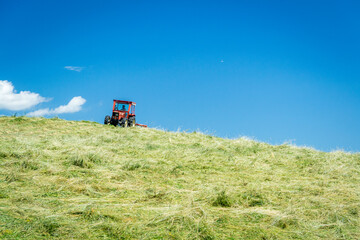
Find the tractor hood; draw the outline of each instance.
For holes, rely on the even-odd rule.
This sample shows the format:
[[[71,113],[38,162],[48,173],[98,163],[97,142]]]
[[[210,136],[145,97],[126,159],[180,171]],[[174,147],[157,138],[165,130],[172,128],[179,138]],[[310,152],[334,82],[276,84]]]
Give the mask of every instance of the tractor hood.
[[[120,111],[113,111],[112,118],[116,119],[120,119],[126,117],[127,113],[128,112]]]

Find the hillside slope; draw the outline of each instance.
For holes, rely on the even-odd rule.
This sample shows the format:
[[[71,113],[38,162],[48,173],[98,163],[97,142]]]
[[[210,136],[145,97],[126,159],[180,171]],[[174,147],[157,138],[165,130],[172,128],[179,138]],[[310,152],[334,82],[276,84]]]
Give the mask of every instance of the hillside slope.
[[[0,238],[7,239],[321,239],[360,239],[359,217],[360,203],[360,155],[340,152],[328,153],[285,145],[275,146],[245,139],[228,140],[197,133],[168,132],[154,129],[134,128],[117,128],[90,122],[67,121],[58,119],[0,117]]]

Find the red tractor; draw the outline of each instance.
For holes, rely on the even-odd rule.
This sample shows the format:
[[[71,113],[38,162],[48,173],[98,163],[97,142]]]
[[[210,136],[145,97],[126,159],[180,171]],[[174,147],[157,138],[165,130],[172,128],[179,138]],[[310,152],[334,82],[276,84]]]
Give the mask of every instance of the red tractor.
[[[135,111],[136,102],[117,100],[113,100],[113,109],[111,118],[108,114],[105,118],[104,123],[104,124],[125,127],[133,127],[137,125],[140,126],[147,127],[146,125],[138,124],[136,124]]]

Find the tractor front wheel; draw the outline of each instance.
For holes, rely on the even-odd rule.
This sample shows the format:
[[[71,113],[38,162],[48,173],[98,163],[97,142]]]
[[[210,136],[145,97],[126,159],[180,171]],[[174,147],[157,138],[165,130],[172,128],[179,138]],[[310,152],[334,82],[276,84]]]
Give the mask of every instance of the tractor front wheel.
[[[105,115],[104,124],[109,125],[111,121],[111,119],[109,115],[107,115],[106,117]]]
[[[120,121],[120,126],[125,128],[128,127],[128,119],[124,118]]]

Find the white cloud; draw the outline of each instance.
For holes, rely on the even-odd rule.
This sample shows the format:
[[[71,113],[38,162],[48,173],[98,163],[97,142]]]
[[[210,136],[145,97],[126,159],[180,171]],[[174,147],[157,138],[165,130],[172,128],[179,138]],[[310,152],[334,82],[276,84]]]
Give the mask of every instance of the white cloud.
[[[84,69],[84,67],[70,66],[66,66],[63,68],[70,70],[80,72]]]
[[[86,100],[80,96],[76,96],[78,97],[73,97],[67,105],[62,105],[54,109],[44,108],[46,109],[41,109],[28,113],[27,116],[35,117],[38,116],[53,115],[67,113],[73,113],[78,112],[82,109],[82,105],[86,102]]]
[[[50,100],[46,98],[45,98],[41,96],[37,93],[33,93],[29,91],[20,91],[20,93],[16,93],[16,92],[12,83],[6,80],[0,80],[0,109],[3,109],[15,111],[24,110],[32,107],[42,102],[45,102]]]

